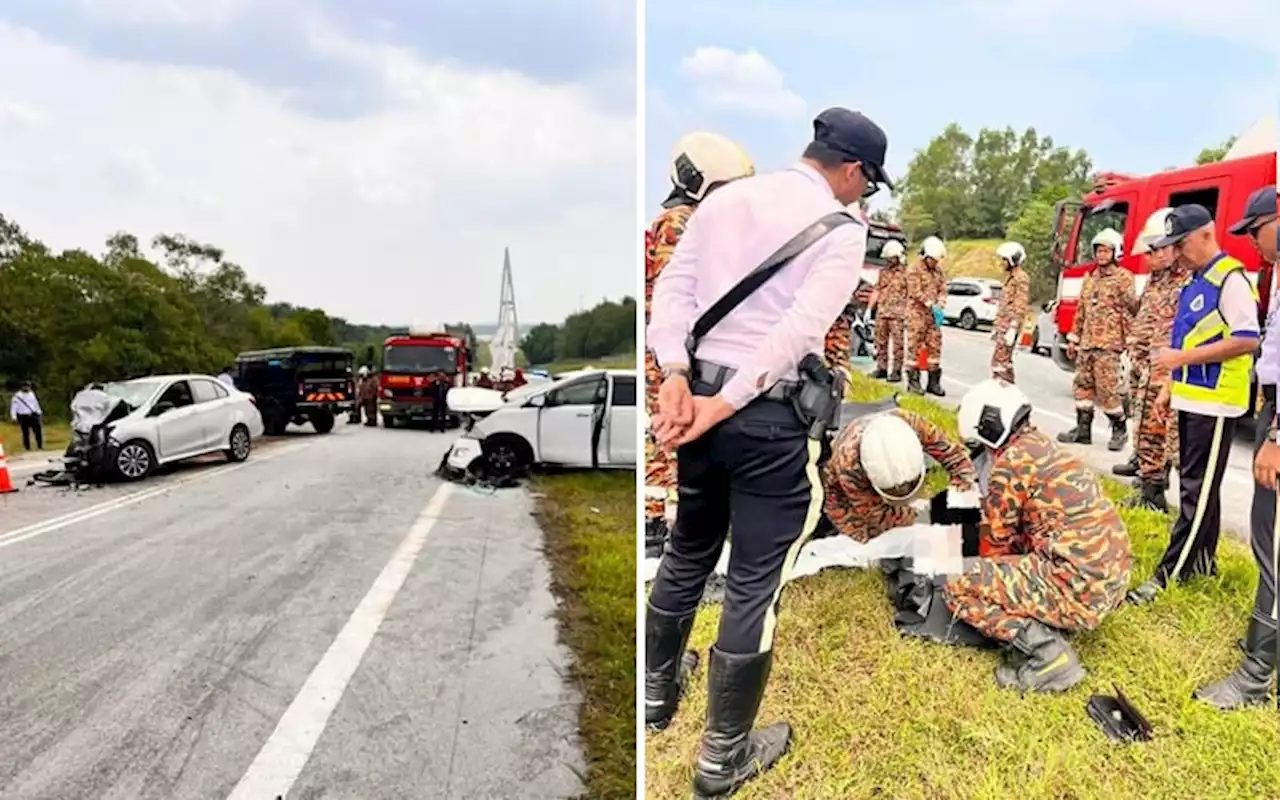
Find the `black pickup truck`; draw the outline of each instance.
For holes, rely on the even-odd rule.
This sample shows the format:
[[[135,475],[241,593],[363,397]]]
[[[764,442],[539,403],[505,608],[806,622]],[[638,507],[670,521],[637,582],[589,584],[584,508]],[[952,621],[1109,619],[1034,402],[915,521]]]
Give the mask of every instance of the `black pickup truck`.
[[[355,390],[352,369],[354,357],[349,350],[334,347],[306,346],[244,352],[237,356],[234,380],[237,388],[254,396],[268,435],[282,435],[290,422],[301,424],[310,421],[317,433],[331,432],[338,414],[351,411],[355,401]]]

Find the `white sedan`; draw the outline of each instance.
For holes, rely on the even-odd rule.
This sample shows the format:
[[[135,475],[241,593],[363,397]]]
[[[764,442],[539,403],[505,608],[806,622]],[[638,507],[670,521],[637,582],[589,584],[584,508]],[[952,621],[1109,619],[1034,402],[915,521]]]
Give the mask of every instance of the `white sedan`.
[[[587,370],[556,381],[524,386],[507,394],[472,388],[451,390],[448,399],[451,410],[482,417],[452,448],[445,460],[450,468],[464,472],[481,464],[492,473],[511,474],[534,464],[581,468],[636,469],[637,377],[635,370]]]
[[[110,396],[125,403],[130,413],[110,423],[112,444],[111,465],[118,477],[128,481],[142,480],[161,465],[221,451],[230,461],[239,462],[249,458],[252,440],[264,434],[263,422],[252,396],[225,385],[210,376],[192,374],[148,377],[106,384],[102,389]]]

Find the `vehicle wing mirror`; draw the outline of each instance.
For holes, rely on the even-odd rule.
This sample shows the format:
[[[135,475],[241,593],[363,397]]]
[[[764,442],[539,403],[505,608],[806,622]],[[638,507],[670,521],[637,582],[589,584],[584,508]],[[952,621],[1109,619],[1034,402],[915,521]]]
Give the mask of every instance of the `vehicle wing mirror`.
[[[160,416],[173,410],[175,406],[172,402],[166,401],[160,401],[152,409],[149,416],[154,417]]]
[[[546,395],[542,394],[535,395],[529,399],[527,405],[534,408],[542,408],[546,406]]]

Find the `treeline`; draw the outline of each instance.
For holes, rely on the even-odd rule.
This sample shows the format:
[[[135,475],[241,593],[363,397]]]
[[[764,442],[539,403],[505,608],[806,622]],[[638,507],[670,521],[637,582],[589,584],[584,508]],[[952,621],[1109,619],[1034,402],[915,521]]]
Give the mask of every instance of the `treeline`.
[[[946,239],[1011,239],[1021,242],[1027,250],[1032,296],[1037,302],[1054,296],[1057,277],[1051,259],[1054,206],[1060,200],[1080,196],[1091,188],[1094,164],[1086,151],[1057,145],[1050,136],[1040,136],[1033,127],[1022,131],[982,128],[975,137],[953,123],[914,156],[909,165],[898,194],[899,204],[891,219],[901,226],[913,243],[933,234]],[[1234,139],[1202,151],[1196,158],[1196,164],[1221,160]]]
[[[588,310],[572,314],[560,325],[545,323],[534,326],[520,342],[520,349],[528,363],[535,366],[566,359],[590,359],[634,353],[636,349],[636,337],[635,333],[637,306],[634,297],[625,297],[620,301],[605,300]]]
[[[266,291],[218,248],[178,235],[161,234],[150,243],[159,256],[154,260],[143,253],[138,237],[123,232],[110,237],[101,255],[75,249],[56,253],[0,214],[0,388],[11,392],[24,380],[36,381],[48,415],[64,417],[71,394],[91,381],[119,380],[150,374],[182,372],[214,373],[232,363],[237,353],[258,348],[315,344],[347,346],[362,363],[370,347],[376,364],[383,339],[398,329],[354,324],[316,309],[266,302]],[[451,326],[454,332],[471,336],[469,325]]]

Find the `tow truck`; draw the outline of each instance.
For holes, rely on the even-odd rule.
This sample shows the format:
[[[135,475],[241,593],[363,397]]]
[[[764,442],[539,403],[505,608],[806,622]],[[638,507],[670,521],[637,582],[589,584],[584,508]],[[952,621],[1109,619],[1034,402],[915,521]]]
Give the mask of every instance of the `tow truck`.
[[[1270,270],[1262,270],[1261,258],[1247,237],[1230,235],[1225,229],[1242,215],[1248,195],[1264,185],[1275,185],[1277,159],[1273,137],[1245,134],[1223,161],[1162,172],[1145,177],[1110,172],[1097,175],[1092,190],[1081,199],[1060,201],[1055,208],[1052,254],[1053,266],[1059,275],[1055,313],[1056,333],[1051,352],[1054,361],[1063,371],[1074,371],[1074,362],[1065,354],[1066,336],[1072,329],[1084,280],[1096,267],[1089,243],[1100,230],[1110,227],[1124,235],[1124,249],[1119,263],[1135,275],[1136,290],[1141,293],[1149,277],[1142,256],[1131,252],[1139,232],[1149,215],[1160,208],[1196,203],[1205,207],[1214,216],[1218,239],[1225,252],[1241,261],[1260,294],[1260,309],[1266,309],[1270,290]]]
[[[451,388],[465,387],[471,367],[473,344],[461,336],[449,332],[445,325],[432,326],[411,326],[406,334],[388,337],[383,344],[383,362],[379,380],[379,406],[384,426],[390,428],[409,422],[430,419],[434,406],[434,386],[440,382]],[[461,414],[449,412],[450,426],[461,424]]]

